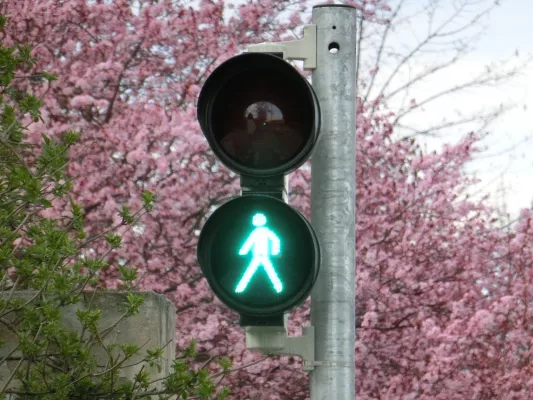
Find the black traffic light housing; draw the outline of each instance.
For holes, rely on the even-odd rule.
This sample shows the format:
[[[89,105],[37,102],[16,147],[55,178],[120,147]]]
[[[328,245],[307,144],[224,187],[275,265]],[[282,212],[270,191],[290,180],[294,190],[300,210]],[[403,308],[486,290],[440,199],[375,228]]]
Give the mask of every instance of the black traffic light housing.
[[[199,241],[198,259],[204,273],[214,293],[228,306],[242,315],[272,317],[280,314],[305,300],[314,284],[318,274],[320,255],[318,241],[307,219],[284,202],[270,196],[256,195],[238,197],[220,206],[210,217],[204,226]],[[283,286],[283,290],[274,296],[273,283],[267,274],[258,274],[257,278],[248,282],[249,289],[239,294],[234,292],[235,282],[239,282],[244,269],[236,268],[227,268],[227,264],[235,266],[241,262],[238,251],[249,236],[248,229],[250,222],[259,210],[268,217],[266,223],[280,240],[281,251],[285,256],[272,262],[274,270]]]
[[[310,84],[297,70],[284,60],[274,55],[265,53],[244,53],[228,60],[220,65],[207,79],[200,93],[198,103],[198,118],[201,128],[213,151],[223,164],[238,174],[258,178],[262,178],[285,175],[302,165],[310,156],[319,137],[320,123],[320,114],[318,100]],[[262,135],[266,144],[263,152],[256,153],[255,157],[247,151],[249,146],[255,144],[252,137]],[[278,144],[280,148],[272,150]]]
[[[201,232],[197,250],[200,267],[212,290],[223,303],[240,314],[242,326],[283,326],[283,314],[307,298],[317,278],[320,265],[320,246],[312,227],[304,216],[284,202],[284,176],[302,165],[310,156],[318,140],[320,131],[320,110],[317,97],[308,81],[293,67],[277,55],[266,53],[245,53],[225,61],[208,77],[199,95],[197,113],[201,129],[214,153],[224,165],[241,176],[242,196],[226,202],[209,217]]]

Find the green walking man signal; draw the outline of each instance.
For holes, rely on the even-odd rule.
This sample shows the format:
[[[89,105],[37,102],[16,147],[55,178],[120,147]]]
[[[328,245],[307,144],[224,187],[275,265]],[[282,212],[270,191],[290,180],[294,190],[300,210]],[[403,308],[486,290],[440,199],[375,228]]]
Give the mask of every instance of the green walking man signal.
[[[265,227],[266,221],[265,215],[259,212],[253,216],[252,223],[256,228],[249,236],[239,251],[239,255],[246,255],[252,250],[253,257],[251,262],[245,271],[235,290],[236,293],[242,293],[247,287],[250,281],[256,272],[259,266],[263,266],[276,292],[280,294],[284,288],[269,258],[270,254],[274,256],[280,254],[280,240],[271,230]]]
[[[245,195],[228,201],[216,209],[206,222],[200,234],[198,245],[198,260],[203,273],[217,297],[229,307],[240,314],[242,326],[253,326],[275,324],[269,326],[283,326],[283,313],[302,303],[310,293],[318,273],[320,258],[320,250],[316,236],[309,223],[299,212],[281,200],[266,195]]]

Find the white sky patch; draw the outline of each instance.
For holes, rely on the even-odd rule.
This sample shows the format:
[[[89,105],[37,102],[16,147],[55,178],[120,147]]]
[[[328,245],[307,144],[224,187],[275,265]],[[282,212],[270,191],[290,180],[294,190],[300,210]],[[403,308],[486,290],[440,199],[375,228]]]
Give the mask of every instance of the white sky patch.
[[[499,206],[505,205],[512,217],[516,216],[522,207],[531,207],[533,196],[533,156],[533,129],[529,110],[533,110],[533,67],[529,67],[519,76],[505,84],[496,87],[468,89],[457,95],[446,96],[406,118],[409,124],[423,128],[437,124],[445,118],[451,119],[467,115],[472,112],[496,107],[500,104],[514,103],[516,108],[506,113],[487,128],[491,133],[482,143],[487,149],[470,164],[466,172],[475,174],[482,182],[471,189],[473,195],[491,194],[490,203]],[[476,49],[463,60],[428,79],[423,85],[414,88],[404,100],[404,104],[412,98],[418,101],[443,88],[469,79],[481,72],[492,62],[516,57],[517,63],[533,54],[533,25],[530,20],[533,13],[533,0],[501,0],[500,5],[486,18],[481,21],[488,29],[477,44]],[[442,138],[418,137],[418,141],[429,151],[441,148],[444,143],[455,143],[471,130],[467,124],[446,133]],[[425,34],[424,28],[416,23],[394,31],[394,42],[400,50]],[[227,10],[223,16],[227,20],[237,9]],[[406,3],[414,6],[419,5],[419,0],[414,0]],[[231,2],[237,6],[247,2],[239,0]],[[192,0],[191,5],[196,8],[199,2]],[[302,14],[302,20],[306,20],[310,13]],[[388,104],[392,110],[400,104]],[[397,80],[392,87],[397,87],[401,80]],[[433,55],[438,58],[438,52]]]
[[[533,198],[533,130],[531,112],[533,108],[533,65],[530,65],[518,75],[505,83],[493,87],[471,88],[455,94],[446,95],[407,116],[403,123],[421,129],[449,120],[465,117],[473,112],[495,108],[502,104],[514,104],[515,108],[506,112],[486,128],[490,135],[481,142],[485,150],[467,167],[467,172],[481,179],[480,183],[471,188],[470,194],[476,197],[490,193],[490,204],[505,208],[514,219],[522,208],[531,207]],[[489,16],[481,21],[487,29],[472,52],[454,65],[434,74],[421,85],[415,86],[408,95],[388,104],[392,112],[414,99],[419,102],[437,92],[476,77],[493,63],[504,60],[510,60],[517,65],[532,57],[533,49],[533,24],[529,21],[533,11],[533,0],[502,0]],[[445,143],[455,143],[473,129],[474,125],[465,124],[448,130],[442,137],[416,136],[426,151],[440,150]],[[423,27],[415,23],[394,32],[394,48],[402,51],[415,45],[424,35]],[[425,63],[411,65],[410,71],[405,70],[403,75],[393,81],[391,88],[399,87],[403,79],[408,79],[408,72],[413,76]],[[435,52],[426,56],[432,62],[438,61],[439,53]]]
[[[514,219],[522,208],[531,207],[533,198],[533,128],[529,111],[533,109],[533,67],[528,67],[518,76],[501,85],[482,88],[471,88],[454,95],[447,95],[413,113],[405,120],[409,125],[424,129],[442,122],[468,116],[472,112],[488,111],[501,105],[514,104],[515,108],[506,112],[486,128],[490,135],[480,143],[486,149],[468,166],[467,172],[481,179],[480,183],[471,188],[470,194],[476,197],[490,193],[490,204],[505,208]],[[491,63],[511,59],[516,65],[531,57],[533,52],[533,24],[529,23],[533,11],[533,0],[500,0],[500,6],[495,8],[490,15],[480,21],[487,29],[472,52],[456,64],[432,76],[421,85],[416,87],[400,102],[388,104],[392,110],[413,98],[420,101],[432,94],[458,83],[465,82],[483,72]],[[471,131],[475,125],[465,124],[448,131],[441,137],[418,136],[418,140],[427,151],[440,150],[445,143],[455,143]],[[413,24],[394,31],[394,43],[397,49],[406,49],[426,33],[427,24]],[[392,88],[400,86],[402,76],[393,83]],[[418,1],[412,1],[408,7],[419,7]],[[439,52],[431,53],[428,57],[438,57]],[[470,12],[475,12],[477,6],[472,6]],[[474,15],[466,13],[464,20]],[[227,19],[231,11],[224,14]],[[244,3],[236,0],[235,5]],[[306,20],[307,12],[301,19]]]

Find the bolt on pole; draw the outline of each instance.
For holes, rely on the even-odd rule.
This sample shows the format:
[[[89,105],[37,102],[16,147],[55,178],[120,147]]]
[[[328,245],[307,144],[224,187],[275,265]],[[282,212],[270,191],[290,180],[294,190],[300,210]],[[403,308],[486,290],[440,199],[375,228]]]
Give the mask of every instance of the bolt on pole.
[[[312,23],[317,25],[317,65],[312,75],[312,84],[320,103],[322,121],[321,134],[316,151],[312,157],[312,223],[321,244],[322,252],[321,269],[311,295],[311,322],[315,329],[315,368],[311,375],[311,400],[355,400],[355,207],[356,181],[355,168],[356,90],[356,8],[344,5],[325,5],[313,7]]]

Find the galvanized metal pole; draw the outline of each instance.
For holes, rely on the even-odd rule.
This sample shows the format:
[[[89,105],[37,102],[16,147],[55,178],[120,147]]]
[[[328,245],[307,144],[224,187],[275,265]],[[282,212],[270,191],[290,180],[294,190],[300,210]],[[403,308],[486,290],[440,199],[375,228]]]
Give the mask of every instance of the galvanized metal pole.
[[[321,244],[322,260],[320,273],[311,295],[311,321],[315,328],[315,369],[311,374],[311,400],[355,400],[355,185],[355,152],[356,96],[355,74],[356,62],[356,9],[350,6],[338,5],[324,5],[313,7],[312,22],[317,25],[317,66],[312,75],[312,84],[320,103],[322,120],[321,129],[321,138],[312,159],[312,223]]]

